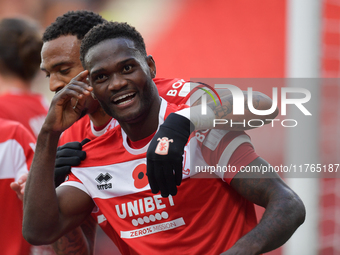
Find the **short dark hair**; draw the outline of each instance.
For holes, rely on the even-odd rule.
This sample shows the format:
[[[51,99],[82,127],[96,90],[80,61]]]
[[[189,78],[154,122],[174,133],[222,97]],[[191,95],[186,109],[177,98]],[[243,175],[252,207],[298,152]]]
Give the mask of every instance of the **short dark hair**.
[[[85,67],[84,59],[86,54],[90,48],[105,40],[109,39],[120,38],[126,38],[132,40],[137,48],[143,56],[147,56],[146,51],[144,40],[140,33],[132,26],[126,23],[127,22],[122,23],[118,22],[106,22],[96,26],[89,31],[83,39],[81,44],[80,53],[80,58],[84,67]]]
[[[5,18],[0,21],[0,74],[5,75],[15,76],[29,83],[35,76],[39,68],[41,60],[40,54],[43,42],[41,41],[40,25],[32,20],[16,18]]]
[[[43,42],[51,41],[60,37],[61,36],[73,35],[77,37],[78,40],[82,40],[87,32],[93,27],[97,25],[105,22],[105,19],[100,16],[100,15],[95,13],[91,11],[83,10],[78,11],[70,11],[66,13],[61,16],[57,17],[56,21],[46,28],[42,38]]]

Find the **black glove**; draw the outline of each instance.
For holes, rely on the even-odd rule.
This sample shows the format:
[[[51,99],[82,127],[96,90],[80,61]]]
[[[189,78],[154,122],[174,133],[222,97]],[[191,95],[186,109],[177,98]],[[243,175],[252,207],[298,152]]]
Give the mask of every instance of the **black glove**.
[[[156,194],[161,190],[161,196],[164,197],[177,194],[177,188],[180,184],[182,179],[182,165],[184,150],[184,148],[190,136],[190,127],[193,126],[189,119],[175,113],[171,113],[165,121],[160,127],[158,131],[153,138],[147,152],[147,174],[152,193]]]
[[[82,160],[86,159],[86,152],[82,150],[82,146],[91,140],[85,138],[81,143],[77,142],[70,142],[58,147],[57,150],[55,164],[54,175],[55,187],[58,187],[61,183],[65,181],[66,176],[70,173],[71,169],[71,166],[76,166],[80,164]]]

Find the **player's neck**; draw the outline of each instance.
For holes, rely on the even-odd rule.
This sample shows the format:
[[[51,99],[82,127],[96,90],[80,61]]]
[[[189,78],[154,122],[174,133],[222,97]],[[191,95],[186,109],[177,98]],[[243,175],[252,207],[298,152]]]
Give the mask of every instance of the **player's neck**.
[[[139,121],[132,123],[128,123],[124,122],[120,124],[122,128],[125,132],[130,140],[134,142],[145,138],[149,136],[155,132],[156,131],[158,127],[160,106],[161,104],[161,100],[157,93],[156,99],[151,99],[152,104],[149,111],[144,115],[146,116],[142,116]]]
[[[0,74],[0,94],[4,94],[9,92],[20,93],[30,93],[30,84],[19,79],[15,77],[7,76],[1,76]]]
[[[103,125],[107,124],[112,117],[106,114],[104,110],[101,108],[98,109],[98,110],[90,114],[88,114],[90,119],[92,122],[94,126],[99,127],[103,126]]]

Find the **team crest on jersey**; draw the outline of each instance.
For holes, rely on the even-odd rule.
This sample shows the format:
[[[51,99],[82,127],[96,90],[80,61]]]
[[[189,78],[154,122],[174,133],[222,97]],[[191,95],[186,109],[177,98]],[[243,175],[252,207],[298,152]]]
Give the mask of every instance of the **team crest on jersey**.
[[[96,187],[100,190],[112,189],[112,183],[108,183],[108,181],[112,179],[112,176],[108,173],[105,174],[101,173],[100,173],[95,180],[100,184]],[[105,182],[104,183],[104,184],[101,183]]]
[[[169,146],[170,141],[172,144],[173,140],[174,139],[169,139],[166,137],[161,137],[163,138],[158,138],[157,141],[159,141],[155,151],[156,154],[162,155],[166,155],[168,154]]]

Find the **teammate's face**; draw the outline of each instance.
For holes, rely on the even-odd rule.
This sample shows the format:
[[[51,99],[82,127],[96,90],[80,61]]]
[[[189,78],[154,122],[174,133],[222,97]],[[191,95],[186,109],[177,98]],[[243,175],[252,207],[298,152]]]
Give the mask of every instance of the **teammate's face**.
[[[85,57],[86,68],[89,70],[90,82],[93,87],[93,91],[105,111],[120,122],[133,123],[137,122],[148,113],[153,102],[156,88],[152,80],[151,75],[155,70],[155,66],[152,58],[143,56],[136,48],[133,41],[123,38],[107,39],[89,49]]]
[[[58,38],[44,43],[42,48],[41,55],[42,62],[41,63],[41,70],[45,72],[46,75],[49,79],[49,84],[51,92],[57,92],[67,85],[74,77],[84,70],[81,63],[80,58],[80,46],[81,42],[76,38],[78,37],[71,35],[66,36],[62,36]],[[85,106],[85,110],[83,114],[92,113],[96,111],[100,107],[98,102],[90,97],[88,97]]]

